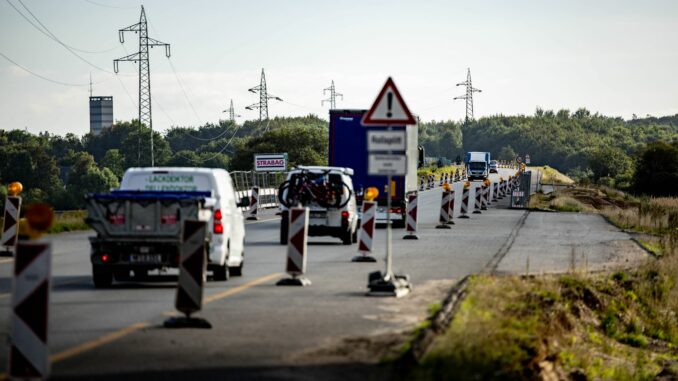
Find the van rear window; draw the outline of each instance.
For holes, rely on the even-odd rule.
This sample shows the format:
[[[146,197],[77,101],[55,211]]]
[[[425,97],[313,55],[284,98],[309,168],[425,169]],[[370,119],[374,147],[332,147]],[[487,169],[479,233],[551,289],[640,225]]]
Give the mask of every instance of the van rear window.
[[[136,173],[128,175],[124,177],[121,186],[121,190],[138,190],[161,191],[213,191],[209,177],[203,174],[179,173],[174,173],[170,172],[164,173],[150,173]]]

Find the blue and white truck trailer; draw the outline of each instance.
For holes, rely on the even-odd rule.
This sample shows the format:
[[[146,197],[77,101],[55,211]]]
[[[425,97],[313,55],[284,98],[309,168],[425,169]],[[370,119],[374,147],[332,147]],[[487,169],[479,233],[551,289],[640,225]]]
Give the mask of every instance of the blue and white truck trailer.
[[[361,124],[362,117],[368,110],[337,110],[330,110],[329,139],[329,166],[353,168],[352,180],[358,203],[362,204],[364,191],[370,187],[376,187],[379,191],[376,222],[382,224],[387,222],[387,199],[388,181],[386,176],[374,176],[368,174],[367,128]],[[417,171],[419,151],[417,126],[393,126],[393,130],[405,130],[407,138],[407,174],[403,176],[393,176],[391,185],[392,197],[391,219],[394,227],[404,227],[406,222],[406,210],[407,194],[417,191]],[[387,126],[382,127],[368,127],[375,130],[386,130]]]

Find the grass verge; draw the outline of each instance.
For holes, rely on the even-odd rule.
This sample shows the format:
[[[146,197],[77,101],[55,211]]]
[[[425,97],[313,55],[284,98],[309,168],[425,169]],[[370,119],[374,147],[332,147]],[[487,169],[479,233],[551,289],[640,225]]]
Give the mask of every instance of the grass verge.
[[[678,312],[678,288],[675,283],[678,272],[678,256],[660,263],[656,261],[636,270],[588,277],[576,274],[539,278],[477,276],[472,279],[467,290],[467,295],[445,334],[436,339],[417,367],[410,370],[404,379],[478,379],[487,380],[588,379],[643,380],[652,379],[661,373],[678,375],[678,327],[675,319]]]
[[[541,182],[544,184],[570,185],[576,183],[573,179],[555,169],[548,166],[544,166],[542,167],[527,167],[527,170],[531,170],[535,171],[538,170],[542,172]]]
[[[72,231],[81,231],[90,229],[89,225],[86,224],[84,220],[87,215],[87,212],[83,210],[77,210],[75,211],[68,211],[56,213],[55,216],[54,222],[47,232],[49,234],[53,234]]]

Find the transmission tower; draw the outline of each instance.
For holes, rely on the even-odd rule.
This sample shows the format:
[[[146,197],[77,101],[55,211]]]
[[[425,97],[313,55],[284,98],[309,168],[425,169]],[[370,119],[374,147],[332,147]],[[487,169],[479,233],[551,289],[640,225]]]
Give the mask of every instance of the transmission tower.
[[[467,71],[467,81],[459,83],[455,86],[466,86],[466,94],[464,95],[455,97],[454,100],[462,99],[466,101],[466,110],[465,123],[467,123],[474,118],[473,113],[473,92],[481,92],[481,90],[473,87],[471,78],[470,67]]]
[[[246,107],[247,110],[259,109],[259,118],[260,122],[268,119],[268,100],[271,99],[281,101],[283,100],[280,97],[269,95],[267,91],[264,69],[262,68],[260,85],[249,89],[248,91],[256,94],[257,93],[259,94],[260,98],[259,102]]]
[[[328,90],[330,94],[330,97],[321,101],[321,106],[325,104],[325,102],[329,102],[330,104],[330,109],[336,109],[336,97],[341,97],[342,101],[343,99],[343,94],[337,93],[335,87],[334,82],[332,79],[331,86],[328,88],[323,89],[323,95],[325,95]]]
[[[148,37],[147,22],[145,11],[142,5],[139,23],[130,26],[119,30],[119,41],[124,44],[124,32],[134,32],[139,34],[139,52],[114,60],[114,71],[118,74],[118,63],[121,61],[130,61],[138,64],[139,88],[139,120],[140,124],[144,124],[151,129],[150,143],[151,147],[151,166],[154,166],[153,137],[153,132],[151,106],[151,89],[150,76],[149,53],[149,47],[161,46],[165,47],[165,53],[166,57],[170,58],[170,44],[164,43],[155,39]],[[139,148],[138,157],[139,166],[140,164],[141,152]]]
[[[235,112],[233,102],[231,98],[230,105],[230,106],[228,110],[224,110],[223,112],[225,113],[228,112],[229,114],[229,120],[233,122],[235,122],[235,118],[237,117],[241,117],[241,115],[236,115]]]

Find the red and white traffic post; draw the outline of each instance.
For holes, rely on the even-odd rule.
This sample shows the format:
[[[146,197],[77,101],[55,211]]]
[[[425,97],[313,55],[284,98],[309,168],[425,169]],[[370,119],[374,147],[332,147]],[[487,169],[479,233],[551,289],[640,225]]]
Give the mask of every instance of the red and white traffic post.
[[[259,186],[255,186],[251,188],[250,205],[248,212],[247,220],[258,220],[259,198]]]
[[[416,235],[417,227],[417,215],[418,211],[417,204],[418,197],[417,193],[413,193],[408,196],[408,200],[406,218],[406,228],[407,234],[402,238],[408,240],[417,240],[418,236]]]
[[[449,219],[450,193],[448,189],[450,185],[444,184],[448,186],[443,189],[441,199],[441,204],[439,218],[439,223],[436,227],[436,229],[450,229],[452,228],[448,225]]]
[[[461,206],[460,214],[459,218],[461,218],[466,219],[471,217],[468,214],[470,194],[470,182],[466,181],[464,184],[462,193]]]
[[[498,202],[498,195],[499,183],[497,182],[493,182],[492,185],[493,186],[492,199],[493,202]]]
[[[376,222],[376,215],[377,203],[373,201],[363,201],[361,213],[361,223],[358,238],[358,251],[362,254],[357,256],[353,257],[352,262],[376,262],[377,260],[371,256],[373,245],[373,240]]]
[[[282,279],[275,284],[279,286],[306,286],[311,284],[310,280],[304,277],[307,265],[307,246],[309,215],[309,207],[298,207],[289,209],[289,235],[287,251],[286,272],[292,277]]]
[[[479,186],[474,187],[474,207],[473,214],[481,214],[482,200],[482,185],[477,185]]]
[[[190,315],[202,309],[203,292],[206,269],[206,249],[208,245],[206,241],[207,225],[205,221],[193,220],[185,220],[183,223],[179,270],[179,276],[175,301],[175,308],[186,316],[180,317],[171,317],[164,322],[164,326],[168,328],[182,328],[186,327],[197,328],[212,328],[211,324],[205,319],[193,317]]]
[[[11,256],[15,255],[18,235],[18,224],[20,216],[21,205],[22,199],[19,195],[23,188],[20,182],[14,182],[9,184],[7,188],[8,194],[5,200],[5,204],[3,224],[0,233],[0,246],[4,247],[0,251],[0,255]]]

